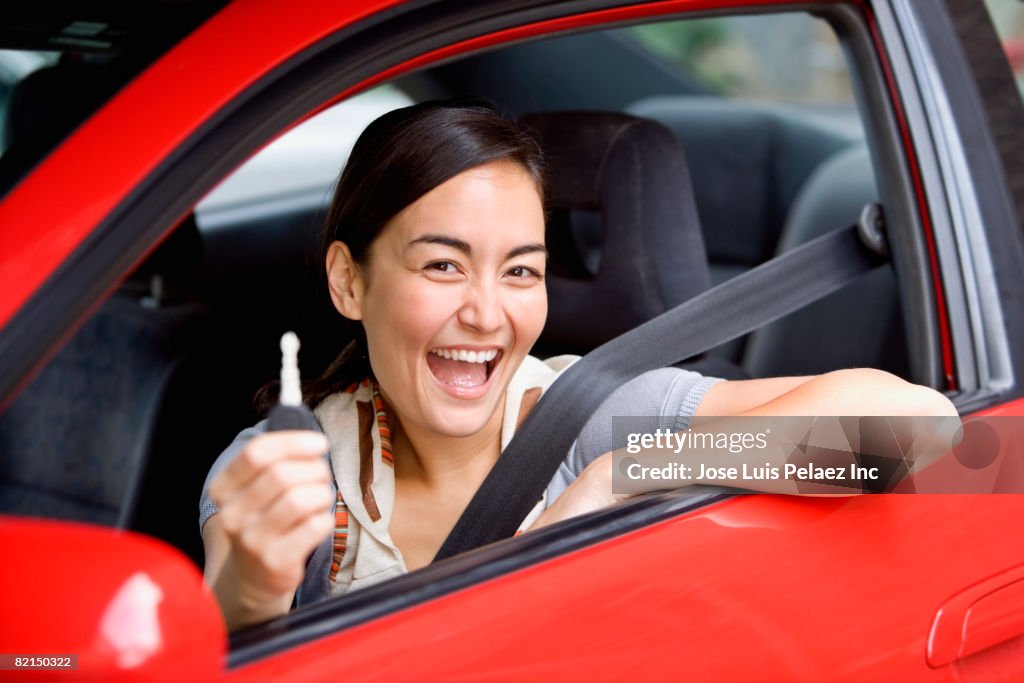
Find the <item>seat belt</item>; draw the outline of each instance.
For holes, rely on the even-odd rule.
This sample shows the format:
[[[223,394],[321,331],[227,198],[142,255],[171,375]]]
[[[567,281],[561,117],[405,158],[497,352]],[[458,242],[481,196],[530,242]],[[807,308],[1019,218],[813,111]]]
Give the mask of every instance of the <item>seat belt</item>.
[[[513,535],[540,497],[591,415],[616,388],[645,372],[673,365],[759,328],[832,293],[862,275],[884,264],[886,251],[879,206],[866,205],[859,224],[831,232],[776,257],[689,300],[594,349],[572,365],[547,389],[492,468],[435,557],[436,561]]]

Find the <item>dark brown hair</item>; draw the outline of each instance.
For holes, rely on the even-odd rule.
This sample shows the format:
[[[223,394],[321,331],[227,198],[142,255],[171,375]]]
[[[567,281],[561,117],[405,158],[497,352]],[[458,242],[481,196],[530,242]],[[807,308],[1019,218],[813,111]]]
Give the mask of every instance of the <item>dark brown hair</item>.
[[[360,135],[340,176],[319,242],[318,263],[323,267],[329,246],[336,240],[344,241],[357,265],[364,266],[368,263],[370,247],[390,220],[425,194],[462,172],[494,161],[509,161],[519,164],[534,180],[543,200],[545,187],[543,159],[539,145],[532,137],[489,107],[477,102],[449,101],[423,103],[389,112],[372,122]],[[318,379],[305,383],[303,389],[305,402],[313,407],[329,395],[371,375],[364,330],[360,323],[354,322],[353,339]],[[265,386],[256,397],[257,408],[269,408],[273,398]]]

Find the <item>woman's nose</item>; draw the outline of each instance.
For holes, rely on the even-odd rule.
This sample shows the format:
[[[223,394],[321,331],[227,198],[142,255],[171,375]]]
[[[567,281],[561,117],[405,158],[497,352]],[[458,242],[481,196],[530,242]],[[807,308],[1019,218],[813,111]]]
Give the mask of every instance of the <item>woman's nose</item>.
[[[505,321],[505,312],[499,289],[496,284],[481,284],[467,288],[465,301],[459,311],[458,317],[460,322],[464,325],[482,333],[491,332],[501,327]]]

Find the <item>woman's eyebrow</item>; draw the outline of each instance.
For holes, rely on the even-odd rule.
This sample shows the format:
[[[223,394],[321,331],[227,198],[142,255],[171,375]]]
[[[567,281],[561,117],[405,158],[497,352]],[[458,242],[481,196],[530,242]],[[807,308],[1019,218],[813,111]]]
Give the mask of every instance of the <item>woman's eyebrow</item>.
[[[468,256],[471,256],[472,252],[471,246],[465,241],[455,238],[442,235],[432,234],[428,234],[410,241],[407,246],[412,246],[419,243],[428,244],[437,244],[451,247],[463,252]]]
[[[472,248],[467,242],[453,237],[436,234],[427,234],[410,241],[407,246],[412,246],[416,244],[437,244],[454,248],[464,253],[468,256],[472,256]],[[540,252],[547,256],[547,249],[542,243],[533,243],[516,247],[509,251],[506,256],[506,260],[530,253]]]
[[[546,248],[543,244],[537,243],[519,246],[509,251],[506,257],[506,260],[514,258],[525,254],[539,252],[543,253],[546,259],[548,253]]]

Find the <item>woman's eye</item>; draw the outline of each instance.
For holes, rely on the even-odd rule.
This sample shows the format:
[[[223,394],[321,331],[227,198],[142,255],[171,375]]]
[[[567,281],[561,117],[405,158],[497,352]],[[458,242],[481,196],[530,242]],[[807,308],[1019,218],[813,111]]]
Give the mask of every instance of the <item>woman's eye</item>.
[[[426,270],[447,274],[455,273],[457,269],[454,263],[447,261],[439,261],[437,262],[430,263],[425,266]]]
[[[507,273],[514,278],[533,278],[542,279],[543,276],[535,269],[524,266],[518,266],[511,268]]]

